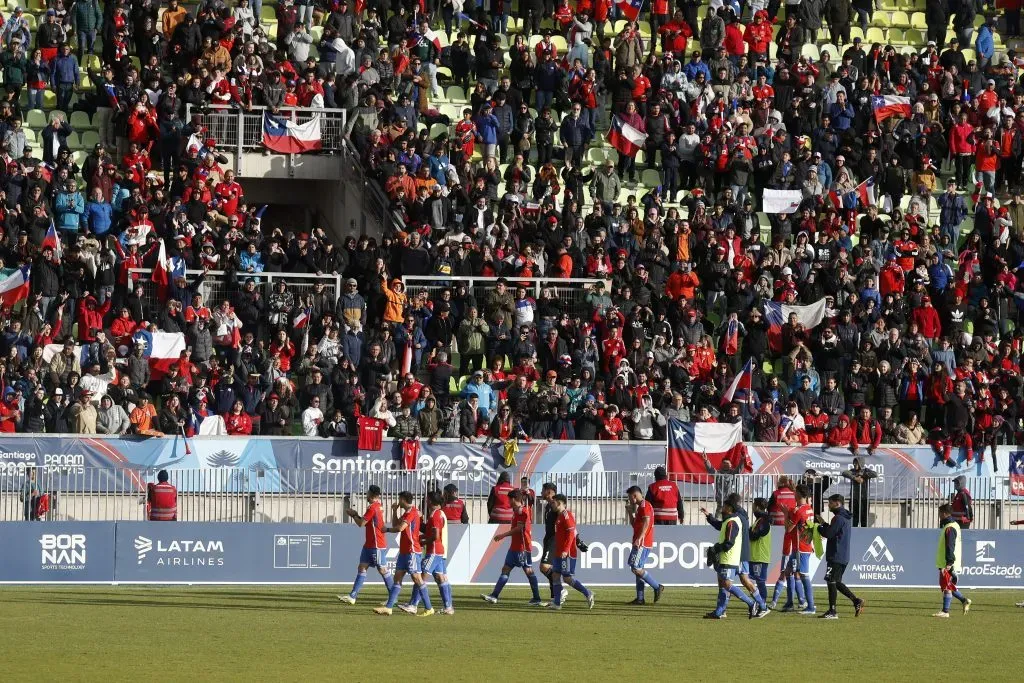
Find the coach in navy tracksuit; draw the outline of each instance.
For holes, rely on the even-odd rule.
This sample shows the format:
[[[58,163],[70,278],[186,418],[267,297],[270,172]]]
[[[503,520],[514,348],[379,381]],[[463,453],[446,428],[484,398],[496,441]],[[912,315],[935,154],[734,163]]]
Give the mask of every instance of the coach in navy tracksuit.
[[[840,494],[834,494],[828,498],[828,506],[833,515],[831,523],[827,523],[817,514],[816,518],[819,534],[827,539],[825,580],[828,590],[829,610],[819,618],[838,619],[836,608],[837,593],[841,593],[851,600],[855,608],[855,616],[859,616],[864,606],[864,601],[856,597],[842,581],[843,574],[849,561],[852,530],[852,515],[844,506],[845,498]]]

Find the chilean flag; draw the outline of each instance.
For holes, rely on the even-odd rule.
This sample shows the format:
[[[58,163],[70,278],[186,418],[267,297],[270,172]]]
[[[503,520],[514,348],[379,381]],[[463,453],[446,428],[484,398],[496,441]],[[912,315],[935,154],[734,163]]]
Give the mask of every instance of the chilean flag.
[[[749,395],[752,385],[753,359],[748,359],[741,371],[735,377],[723,396],[723,404],[730,403],[738,390],[746,390]]]
[[[1010,496],[1024,496],[1024,452],[1017,451],[1009,453]]]
[[[54,254],[58,259],[62,258],[62,244],[55,227],[53,220],[51,219],[50,225],[41,243],[41,248],[52,247]]]
[[[707,473],[703,460],[705,454],[715,470],[721,469],[723,459],[729,459],[733,468],[738,463],[743,462],[742,472],[749,472],[753,469],[742,440],[742,423],[712,423],[706,422],[688,423],[669,417],[668,438],[667,469],[670,477],[692,481],[707,481]]]
[[[25,265],[17,270],[0,282],[0,305],[6,308],[12,308],[19,302],[27,298],[30,290],[30,278],[31,266]]]
[[[308,326],[311,312],[311,308],[306,308],[301,310],[293,319],[293,329],[297,330],[306,328]]]
[[[616,4],[620,12],[627,21],[636,21],[640,13],[644,3],[644,0],[616,0]]]
[[[272,151],[284,154],[292,154],[308,152],[322,149],[321,128],[321,118],[318,114],[305,123],[299,124],[264,112],[263,137],[263,145]]]
[[[637,153],[643,146],[647,138],[647,135],[628,124],[624,122],[617,116],[613,116],[612,121],[612,126],[607,137],[608,142],[621,154],[634,158]]]
[[[417,46],[421,40],[426,40],[432,43],[439,52],[442,50],[442,45],[438,34],[429,28],[422,35],[417,32],[413,32],[407,41],[407,47],[411,49]]]
[[[894,117],[911,118],[912,112],[910,98],[890,95],[876,96],[872,98],[872,106],[877,123],[880,123],[889,118]]]
[[[156,284],[158,297],[161,302],[166,302],[167,298],[167,292],[170,280],[167,255],[164,241],[161,238],[159,246],[158,257],[151,274],[151,281]]]
[[[182,353],[186,348],[184,333],[150,332],[146,330],[139,330],[133,336],[134,343],[141,341],[145,344],[143,356],[147,358],[151,373],[151,379],[161,379],[168,371],[171,365],[179,361]]]
[[[816,303],[804,306],[784,304],[772,301],[764,304],[765,315],[769,325],[768,335],[769,347],[774,353],[782,353],[782,326],[788,322],[791,314],[796,313],[798,321],[808,330],[812,329],[824,321],[826,300],[823,298]]]
[[[739,324],[737,320],[730,320],[727,325],[723,338],[723,350],[726,355],[735,355],[739,349]]]
[[[873,177],[869,177],[866,181],[857,186],[856,191],[857,198],[863,207],[875,206],[877,202]]]

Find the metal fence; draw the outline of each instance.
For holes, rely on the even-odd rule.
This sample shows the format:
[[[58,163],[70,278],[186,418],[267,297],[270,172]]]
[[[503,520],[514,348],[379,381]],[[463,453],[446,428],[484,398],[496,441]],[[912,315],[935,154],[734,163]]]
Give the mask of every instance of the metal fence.
[[[349,503],[360,509],[367,486],[376,485],[382,489],[385,507],[396,501],[400,491],[411,490],[420,506],[427,492],[453,482],[466,503],[471,523],[486,523],[491,478],[463,472],[454,482],[452,471],[325,472],[305,470],[223,468],[169,471],[171,482],[179,489],[178,516],[179,521],[339,523]],[[51,494],[52,508],[46,519],[74,521],[128,521],[145,519],[145,484],[156,481],[155,471],[93,468],[41,468],[33,483],[23,471],[0,474],[0,521],[27,520],[32,488]],[[882,498],[870,489],[866,501],[851,496],[851,485],[844,480],[834,481],[819,498],[842,492],[856,517],[862,510],[868,526],[883,528],[931,528],[938,525],[937,506],[950,500],[954,487],[950,478],[924,477],[895,481],[890,494]],[[633,484],[645,489],[653,478],[633,472],[598,471],[565,473],[533,473],[531,483],[539,490],[540,482],[551,481],[565,494],[579,524],[626,524],[625,491]],[[716,511],[716,492],[736,491],[749,512],[756,497],[769,498],[777,485],[777,475],[746,475],[725,479],[702,475],[700,481],[681,484],[685,525],[705,525],[702,509]],[[1009,529],[1012,521],[1024,519],[1024,497],[1011,497],[1004,477],[975,477],[965,482],[974,495],[974,529]],[[538,501],[535,518],[540,523],[543,511]],[[716,484],[733,482],[727,489]]]
[[[189,105],[187,109],[186,118],[198,113],[201,123],[206,127],[222,149],[228,150],[239,147],[244,150],[263,149],[263,132],[264,112],[269,111],[267,107],[257,106],[247,109],[216,105],[200,108],[195,108]],[[319,115],[323,150],[335,151],[342,148],[347,120],[347,111],[343,109],[283,107],[273,115],[298,124],[306,123]]]
[[[586,298],[593,286],[604,280],[585,278],[507,278],[511,290],[521,286],[526,288],[528,296],[539,299],[543,290],[550,289],[559,302],[561,310],[572,316],[579,316],[585,320],[590,318],[591,310]],[[462,277],[454,278],[442,276],[403,276],[402,280],[406,287],[406,292],[413,291],[426,290],[432,300],[443,288],[454,286],[455,283],[466,283],[468,292],[481,302],[488,291],[494,288],[498,278],[494,277]]]
[[[234,271],[208,271],[199,291],[206,305],[212,307],[224,300],[232,300],[235,293],[241,290],[246,280],[252,278],[256,280],[256,288],[265,299],[274,292],[276,283],[280,281],[287,282],[289,291],[295,296],[297,306],[300,302],[300,297],[314,291],[314,286],[318,281],[326,284],[325,290],[331,301],[337,301],[341,291],[341,276],[333,274],[279,273],[250,273]],[[141,276],[134,286],[143,290],[143,300],[148,309],[154,313],[162,309],[165,304],[158,299],[156,285],[151,280],[151,269],[131,269],[130,273],[136,273]],[[191,285],[204,272],[197,270],[186,271],[187,282]],[[186,305],[191,302],[181,302]]]

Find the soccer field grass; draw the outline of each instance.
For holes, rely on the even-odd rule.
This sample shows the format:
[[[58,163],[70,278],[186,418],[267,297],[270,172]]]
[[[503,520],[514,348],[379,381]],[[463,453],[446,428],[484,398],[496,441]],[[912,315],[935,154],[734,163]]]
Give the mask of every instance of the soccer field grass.
[[[416,618],[398,611],[387,619],[371,612],[385,594],[380,586],[367,587],[356,606],[343,605],[336,597],[344,588],[0,587],[3,679],[13,681],[47,678],[127,680],[145,677],[167,680],[294,680],[383,681],[399,674],[446,682],[558,677],[564,680],[727,680],[735,677],[915,681],[948,679],[1020,680],[1018,641],[1024,613],[1012,603],[1024,599],[1024,591],[965,591],[975,604],[965,617],[955,601],[951,619],[933,619],[942,599],[938,590],[862,591],[868,609],[856,620],[848,603],[841,603],[839,622],[776,612],[761,620],[748,620],[743,606],[733,599],[727,620],[707,622],[700,617],[713,606],[713,590],[669,588],[659,605],[627,606],[631,589],[596,589],[597,606],[591,612],[576,592],[560,613],[527,606],[528,590],[507,588],[498,605],[487,605],[478,596],[482,589],[458,588],[455,593],[456,615]],[[818,587],[819,614],[826,592]]]

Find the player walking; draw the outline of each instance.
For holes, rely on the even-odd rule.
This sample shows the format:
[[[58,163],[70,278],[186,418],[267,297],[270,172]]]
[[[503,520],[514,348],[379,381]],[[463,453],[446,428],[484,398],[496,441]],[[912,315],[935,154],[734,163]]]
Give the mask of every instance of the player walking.
[[[399,606],[405,612],[415,614],[423,593],[428,590],[427,583],[432,575],[438,587],[444,606],[441,614],[448,615],[454,614],[451,588],[446,573],[447,517],[443,509],[444,497],[439,491],[433,491],[428,495],[427,502],[428,512],[424,526],[424,555],[422,565],[421,585],[414,589],[411,603]]]
[[[532,510],[528,505],[527,494],[519,488],[507,493],[512,511],[512,524],[509,531],[496,534],[493,540],[497,542],[509,537],[512,539],[498,580],[490,594],[481,594],[481,598],[487,602],[496,604],[502,590],[509,580],[511,568],[521,567],[526,575],[532,591],[532,598],[528,604],[532,606],[542,606],[542,601],[539,594],[538,582],[532,567],[532,533],[531,526]]]
[[[555,596],[554,589],[554,578],[552,568],[555,556],[555,526],[557,519],[557,515],[554,511],[551,504],[557,490],[556,483],[547,482],[542,485],[540,496],[544,503],[544,518],[545,532],[542,544],[543,550],[539,565],[541,573],[548,577],[551,600],[553,601]]]
[[[954,518],[952,505],[943,503],[938,509],[940,521],[940,532],[936,556],[936,565],[939,570],[939,584],[943,594],[943,606],[941,612],[933,614],[934,617],[949,618],[949,611],[953,596],[961,602],[964,614],[968,614],[971,604],[971,600],[962,595],[957,586],[957,575],[962,569],[962,530]]]
[[[748,615],[752,618],[758,616],[761,610],[757,602],[747,596],[741,587],[732,581],[737,578],[742,556],[742,542],[746,533],[741,519],[736,513],[734,501],[731,497],[722,502],[721,511],[723,519],[719,534],[719,541],[710,549],[714,559],[714,566],[718,577],[719,593],[716,609],[706,614],[704,619],[723,619],[726,615],[726,609],[730,595],[734,595],[748,606]]]
[[[414,584],[413,596],[419,593],[424,605],[425,610],[416,616],[425,617],[435,614],[430,601],[429,595],[422,577],[422,563],[420,537],[421,515],[414,503],[414,498],[412,492],[404,491],[399,494],[399,502],[392,506],[393,525],[385,531],[399,534],[399,552],[393,584],[389,591],[389,596],[385,606],[374,608],[375,613],[382,616],[390,616],[401,592],[402,582],[407,573],[411,576]]]
[[[849,562],[852,527],[852,514],[844,507],[845,499],[841,494],[834,494],[828,498],[828,506],[833,515],[831,522],[827,523],[819,515],[815,515],[820,535],[827,540],[825,555],[826,563],[825,579],[828,590],[829,609],[820,618],[828,620],[839,619],[836,608],[837,594],[841,593],[853,603],[856,617],[864,610],[864,601],[856,597],[842,581],[846,566]]]
[[[652,504],[644,498],[644,494],[638,486],[632,486],[626,491],[628,500],[627,510],[633,530],[631,551],[628,560],[629,567],[636,578],[636,598],[628,604],[641,605],[645,604],[645,584],[653,588],[653,602],[657,603],[660,599],[664,589],[644,567],[654,541],[655,510]]]
[[[800,611],[800,615],[811,616],[816,614],[810,568],[810,557],[813,551],[808,525],[813,519],[814,514],[811,502],[811,491],[802,484],[796,487],[797,507],[793,512],[787,525],[787,533],[794,533],[796,537],[794,552],[790,559],[790,571],[797,583],[802,584],[806,602],[806,607]],[[784,607],[783,611],[794,611],[791,604]]]
[[[733,492],[727,498],[735,514],[740,520],[745,531],[741,538],[741,559],[737,574],[740,582],[759,607],[754,616],[762,617],[768,614],[767,604],[763,595],[750,577],[750,567],[751,541],[749,533],[750,524],[748,516],[744,508],[740,505],[741,501],[740,494]],[[720,530],[724,522],[710,514],[704,507],[701,511],[710,525],[715,529]]]
[[[788,476],[780,476],[777,487],[768,502],[768,510],[772,525],[784,527],[783,545],[779,578],[775,584],[769,609],[775,610],[782,587],[786,587],[786,600],[784,609],[790,612],[793,608],[793,597],[795,592],[801,609],[805,608],[802,584],[796,583],[790,557],[796,553],[796,533],[786,530],[792,514],[797,504],[793,483]]]
[[[550,504],[557,517],[555,525],[555,555],[552,567],[553,583],[553,602],[547,607],[554,610],[560,610],[564,601],[564,593],[563,584],[573,587],[583,595],[587,601],[589,610],[593,608],[595,602],[593,593],[574,576],[576,567],[577,551],[577,533],[575,517],[567,507],[567,500],[565,494],[555,494]]]
[[[362,516],[351,506],[345,513],[354,520],[356,524],[365,529],[365,540],[360,555],[356,578],[349,594],[337,596],[341,601],[350,604],[355,604],[359,593],[366,579],[366,572],[369,567],[375,567],[380,574],[388,591],[391,591],[393,584],[392,577],[384,563],[384,555],[387,543],[384,533],[385,523],[383,509],[380,502],[381,490],[378,486],[372,485],[368,488],[366,496],[369,506]]]
[[[771,520],[768,510],[768,501],[763,498],[755,498],[754,503],[754,511],[755,519],[748,533],[750,541],[750,577],[755,583],[759,593],[763,598],[767,598],[767,591],[766,584],[771,553]],[[763,610],[764,616],[771,612],[765,605]]]

